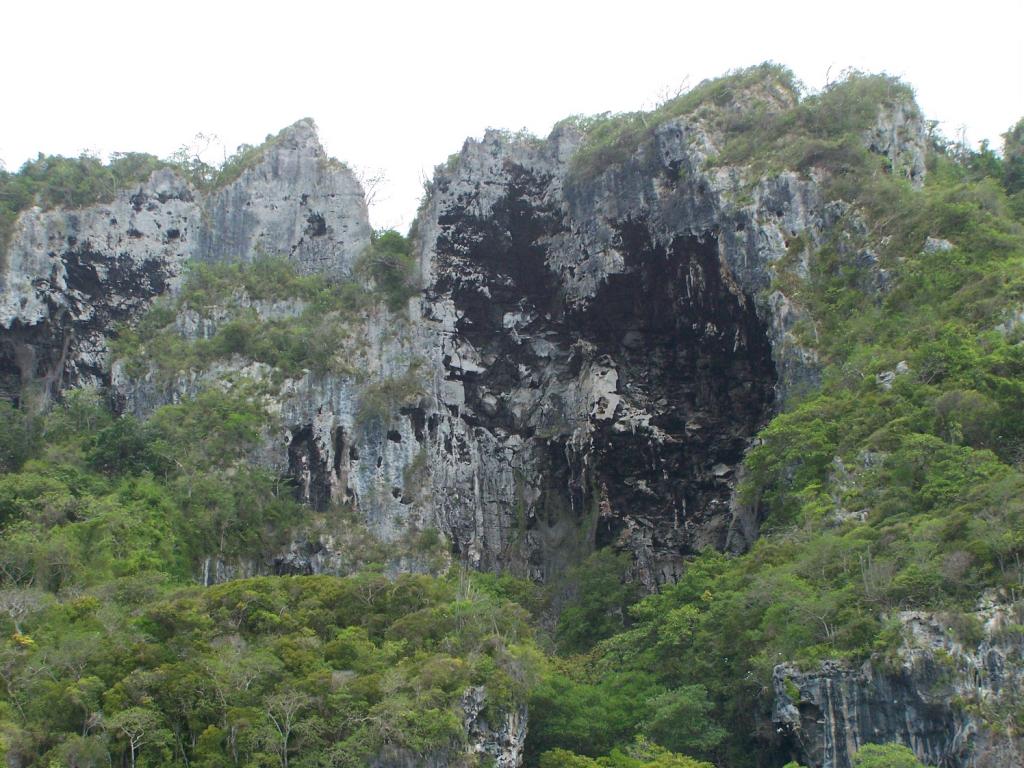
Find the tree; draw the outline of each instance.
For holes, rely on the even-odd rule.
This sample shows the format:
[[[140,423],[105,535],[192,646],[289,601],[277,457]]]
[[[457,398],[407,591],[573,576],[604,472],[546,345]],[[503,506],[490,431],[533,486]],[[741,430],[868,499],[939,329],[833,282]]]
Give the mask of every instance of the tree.
[[[626,581],[626,574],[630,564],[629,555],[625,553],[616,553],[607,548],[595,552],[571,570],[569,580],[575,591],[575,599],[566,605],[559,620],[556,636],[560,649],[567,652],[585,651],[598,641],[609,637],[626,626],[628,607],[640,597],[640,585]]]
[[[35,453],[38,443],[36,420],[22,409],[18,409],[5,402],[0,402],[0,472],[14,472],[20,469],[23,463]]]
[[[39,610],[47,604],[49,596],[40,590],[31,588],[19,587],[0,588],[0,613],[6,614],[14,624],[15,632],[19,635],[23,634],[20,622],[25,618]]]
[[[278,749],[281,761],[282,768],[288,768],[289,762],[289,742],[299,723],[301,714],[313,704],[313,698],[304,692],[291,690],[279,692],[269,697],[266,701],[266,714],[276,733],[279,744]]]
[[[649,701],[653,712],[645,726],[646,733],[652,740],[676,752],[697,753],[706,753],[719,745],[727,734],[709,715],[713,707],[707,696],[707,691],[703,685],[686,685],[660,695]]]
[[[115,714],[106,721],[107,730],[121,737],[128,745],[131,768],[136,768],[136,762],[141,750],[146,746],[156,746],[168,743],[171,739],[170,733],[164,726],[163,718],[160,713],[144,707],[131,707]]]

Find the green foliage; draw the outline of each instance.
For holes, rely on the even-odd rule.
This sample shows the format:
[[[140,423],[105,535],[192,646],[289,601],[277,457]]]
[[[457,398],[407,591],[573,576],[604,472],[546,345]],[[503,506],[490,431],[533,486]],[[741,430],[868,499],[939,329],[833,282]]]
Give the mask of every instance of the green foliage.
[[[148,366],[154,369],[160,382],[169,383],[186,371],[208,368],[212,362],[237,356],[269,365],[273,370],[273,381],[278,382],[284,377],[298,377],[305,371],[354,374],[353,359],[364,340],[366,317],[379,303],[397,311],[415,291],[411,276],[412,260],[407,241],[395,232],[379,233],[355,266],[355,272],[371,283],[371,291],[353,279],[332,283],[317,275],[298,275],[294,264],[285,258],[262,256],[250,262],[194,263],[179,294],[172,299],[157,303],[132,326],[121,326],[112,347],[131,375],[142,375]],[[200,323],[200,333],[186,336],[179,325],[184,315]]]
[[[38,435],[38,420],[25,410],[16,408],[7,402],[0,402],[0,473],[17,471],[36,451]]]
[[[768,62],[732,73],[720,78],[703,82],[691,90],[664,103],[651,112],[606,114],[590,117],[575,116],[564,121],[584,132],[585,141],[571,160],[571,178],[575,184],[593,179],[610,166],[622,162],[631,156],[639,145],[651,137],[659,126],[675,118],[697,112],[702,108],[726,108],[734,104],[736,97],[749,90],[763,89],[766,98],[792,100],[796,98],[798,85],[790,71],[777,64]]]
[[[70,394],[65,403],[38,420],[35,450],[38,456],[21,464],[16,472],[0,474],[0,582],[35,586],[54,591],[98,584],[113,578],[151,573],[162,579],[187,580],[206,556],[252,557],[283,543],[300,512],[288,487],[268,473],[248,464],[249,455],[271,423],[261,404],[239,392],[205,391],[192,400],[160,409],[144,424],[129,416],[113,418],[100,399],[85,391]]]
[[[252,261],[193,265],[179,295],[172,300],[156,304],[133,326],[122,326],[113,345],[115,355],[123,360],[130,374],[141,375],[148,365],[154,367],[160,380],[168,383],[184,371],[206,368],[213,362],[237,355],[272,366],[277,377],[299,377],[303,370],[349,372],[350,359],[345,353],[345,345],[354,345],[363,314],[371,309],[375,297],[353,282],[326,283],[321,276],[299,276],[291,262],[283,258],[261,257]],[[187,312],[211,329],[196,339],[184,336],[178,326],[178,317]]]
[[[396,312],[404,308],[410,298],[418,292],[417,262],[412,251],[412,242],[394,230],[382,230],[374,232],[369,246],[359,257],[355,265],[356,273],[370,280],[383,297],[385,303],[391,310]]]
[[[923,764],[917,760],[913,752],[905,746],[898,744],[865,744],[854,755],[852,759],[853,768],[924,768]]]
[[[702,762],[682,754],[673,753],[657,744],[638,738],[634,743],[623,749],[619,748],[613,749],[608,756],[595,759],[578,755],[563,749],[550,750],[541,756],[539,764],[540,768],[713,768],[711,763]]]
[[[722,132],[726,142],[714,161],[717,165],[748,166],[755,177],[788,169],[805,172],[813,168],[825,168],[834,173],[845,175],[872,172],[879,167],[879,160],[870,154],[864,144],[863,133],[875,123],[881,107],[901,104],[916,111],[912,90],[897,79],[886,75],[869,75],[853,71],[816,94],[779,109],[777,104],[767,103],[732,112],[723,111],[711,116],[713,127]],[[888,169],[899,177],[905,169],[897,158],[888,158]]]
[[[139,592],[101,587],[61,601],[25,620],[25,630],[34,640],[33,648],[4,654],[6,698],[17,710],[3,713],[23,728],[24,737],[9,746],[8,756],[27,766],[49,766],[56,757],[94,755],[101,763],[232,765],[283,764],[293,759],[325,761],[344,753],[363,766],[387,744],[420,755],[461,748],[465,741],[461,700],[469,686],[483,686],[491,714],[497,717],[521,700],[532,669],[530,631],[516,607],[484,594],[462,589],[459,581],[407,575],[391,580],[378,573],[347,577],[250,578],[209,588],[156,586]],[[103,722],[107,739],[90,738],[98,722]]]
[[[566,749],[576,753],[595,757],[608,752],[617,745],[629,742],[640,726],[652,713],[651,701],[665,690],[650,673],[637,670],[608,672],[595,679],[590,678],[582,660],[579,664],[569,664],[564,672],[553,670],[543,677],[530,696],[531,725],[526,746],[527,765],[534,765],[542,753],[555,749]]]
[[[574,593],[574,598],[562,609],[556,633],[559,649],[564,652],[580,652],[589,649],[596,642],[612,635],[627,625],[627,608],[640,597],[640,586],[626,580],[630,559],[627,553],[616,553],[609,549],[596,551],[569,573],[567,581]]]
[[[7,758],[25,766],[76,765],[193,765],[202,766],[313,764],[364,765],[387,745],[416,755],[461,751],[466,740],[461,700],[469,688],[483,688],[485,717],[495,723],[526,697],[538,659],[526,613],[500,596],[501,589],[477,589],[465,574],[443,579],[367,572],[345,579],[329,577],[247,579],[203,589],[191,585],[205,557],[255,559],[282,549],[300,509],[277,479],[253,467],[250,454],[273,424],[258,399],[239,388],[226,393],[215,389],[157,411],[144,423],[110,414],[98,395],[75,392],[34,425],[38,458],[18,459],[0,479],[0,635],[10,636],[0,651],[5,686],[0,695],[0,734]],[[428,530],[415,543],[425,552],[441,544]]]
[[[707,689],[702,685],[694,684],[667,691],[650,701],[651,714],[644,726],[645,734],[654,741],[674,751],[692,754],[709,753],[722,742],[727,732],[709,717],[714,705],[707,699]]]

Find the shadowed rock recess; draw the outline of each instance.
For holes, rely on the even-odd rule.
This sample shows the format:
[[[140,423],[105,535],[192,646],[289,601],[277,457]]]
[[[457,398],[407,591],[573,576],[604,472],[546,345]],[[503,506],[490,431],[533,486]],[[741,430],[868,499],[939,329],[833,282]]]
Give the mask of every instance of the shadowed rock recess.
[[[757,521],[743,518],[729,505],[735,470],[751,437],[772,411],[777,377],[765,318],[759,317],[752,287],[739,285],[725,261],[721,218],[712,213],[700,219],[685,215],[666,223],[664,212],[643,199],[693,194],[710,210],[715,204],[687,184],[669,185],[639,164],[569,193],[565,186],[566,160],[577,138],[565,131],[544,143],[510,142],[498,133],[466,145],[455,169],[436,178],[431,204],[419,221],[423,263],[428,272],[428,317],[442,325],[439,377],[454,445],[441,456],[451,483],[468,485],[480,466],[496,464],[494,476],[506,478],[480,497],[483,527],[461,513],[458,500],[442,500],[442,512],[459,552],[483,568],[510,568],[543,580],[559,573],[568,560],[596,546],[620,546],[636,553],[638,575],[649,586],[674,578],[681,555],[709,546],[739,550],[748,545]]]

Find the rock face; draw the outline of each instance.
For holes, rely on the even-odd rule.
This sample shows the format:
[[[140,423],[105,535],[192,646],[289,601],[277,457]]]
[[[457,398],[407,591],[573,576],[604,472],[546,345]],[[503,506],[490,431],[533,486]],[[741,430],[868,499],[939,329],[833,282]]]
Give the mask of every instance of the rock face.
[[[169,171],[158,171],[141,188],[123,192],[114,202],[76,211],[32,209],[21,216],[8,251],[7,269],[0,280],[0,395],[16,400],[32,385],[41,385],[47,397],[68,386],[103,384],[107,373],[107,339],[113,324],[137,314],[153,297],[169,289],[179,277],[183,263],[189,258],[191,239],[198,227],[200,211],[191,188]]]
[[[1020,663],[1024,649],[1024,635],[1019,631],[1024,605],[987,602],[969,619],[980,627],[981,639],[959,640],[949,627],[950,617],[920,612],[905,612],[899,615],[905,640],[892,665],[886,669],[870,662],[858,667],[828,661],[815,671],[801,671],[790,665],[777,666],[774,676],[774,714],[776,730],[794,758],[810,768],[849,768],[852,754],[863,744],[898,742],[910,747],[925,764],[953,768],[993,768],[1023,764],[1024,745],[1012,726],[1014,708],[1019,706],[1024,677]],[[1003,722],[1006,727],[994,730],[983,722]]]
[[[787,240],[801,233],[815,235],[830,224],[814,185],[788,174],[756,185],[752,203],[740,208],[731,201],[741,184],[736,174],[703,170],[714,139],[698,125],[679,120],[664,125],[627,160],[584,182],[571,174],[571,160],[581,136],[565,125],[545,141],[512,140],[497,131],[466,145],[452,169],[439,172],[418,229],[426,296],[423,315],[439,345],[430,351],[438,407],[428,419],[432,474],[441,524],[463,556],[478,568],[519,570],[534,578],[550,578],[581,552],[612,544],[636,554],[638,578],[650,586],[675,578],[683,555],[707,546],[742,551],[756,534],[757,518],[732,500],[736,469],[752,436],[790,391],[814,383],[814,355],[797,344],[790,331],[800,312],[784,295],[769,292],[772,267],[786,254]]]
[[[904,176],[916,187],[923,186],[926,171],[925,150],[927,143],[927,129],[923,114],[916,104],[903,100],[898,100],[893,103],[886,105],[880,110],[875,125],[865,134],[865,143],[873,151],[885,156],[889,159],[891,170]]]
[[[816,357],[795,332],[806,312],[772,285],[780,272],[807,270],[793,244],[818,242],[858,222],[849,205],[823,202],[815,180],[788,173],[753,181],[739,168],[712,168],[707,161],[722,140],[704,119],[679,118],[666,122],[607,167],[582,171],[574,161],[583,136],[567,122],[542,141],[489,131],[481,141],[469,141],[450,166],[438,170],[414,229],[422,292],[397,314],[381,306],[361,317],[350,338],[337,340],[353,372],[302,376],[284,381],[269,404],[283,426],[257,456],[260,463],[295,478],[301,498],[321,513],[344,503],[380,538],[393,540],[430,527],[442,532],[454,555],[472,567],[548,580],[598,547],[613,546],[634,554],[634,576],[649,588],[676,578],[685,556],[706,547],[741,552],[758,535],[758,513],[735,499],[738,466],[756,431],[790,395],[816,385]],[[166,171],[111,204],[78,211],[29,211],[20,220],[4,282],[1,370],[9,393],[21,392],[26,382],[43,381],[48,389],[108,382],[106,343],[111,321],[132,317],[152,296],[174,288],[186,259],[252,258],[262,252],[284,254],[303,272],[343,278],[370,237],[365,204],[353,175],[324,155],[311,124],[302,120],[269,142],[260,159],[228,186],[203,196]],[[235,376],[267,380],[272,372],[237,357],[203,370],[181,371],[171,384],[113,367],[113,387],[122,408],[139,415]],[[290,550],[248,563],[206,563],[204,580],[242,573],[333,571],[352,558],[339,545],[342,523],[302,532]],[[792,96],[760,86],[757,93],[737,96],[731,108],[787,108]],[[209,336],[219,320],[183,314],[176,325],[188,337]],[[301,313],[299,304],[261,305],[249,307],[261,318]],[[870,264],[871,252],[850,254]]]
[[[353,261],[369,242],[370,230],[363,190],[355,176],[344,166],[327,156],[320,144],[312,121],[303,119],[271,141],[260,162],[244,172],[238,180],[210,194],[204,201],[204,212],[195,255],[199,259],[217,261],[227,258],[250,258],[255,254],[288,255],[303,274],[321,274],[334,278],[348,276]]]
[[[144,185],[121,192],[113,202],[78,210],[29,210],[19,218],[0,281],[0,396],[17,400],[28,387],[41,386],[46,397],[67,386],[103,385],[109,381],[108,339],[114,323],[134,317],[152,298],[177,286],[183,265],[188,259],[251,259],[263,252],[289,256],[305,273],[347,274],[355,257],[369,244],[370,228],[362,190],[353,173],[324,154],[311,121],[303,119],[271,140],[259,159],[228,186],[205,195],[169,170],[156,171]]]

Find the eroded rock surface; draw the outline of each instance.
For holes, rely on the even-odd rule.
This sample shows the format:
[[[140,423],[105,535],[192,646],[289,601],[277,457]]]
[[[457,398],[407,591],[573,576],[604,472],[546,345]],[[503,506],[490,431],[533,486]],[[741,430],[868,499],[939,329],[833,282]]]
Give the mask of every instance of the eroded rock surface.
[[[41,385],[45,398],[66,387],[103,385],[109,382],[108,340],[116,322],[134,318],[155,297],[178,286],[183,266],[189,259],[251,259],[262,253],[288,256],[302,272],[335,276],[349,273],[353,261],[369,242],[370,230],[363,191],[351,171],[326,156],[310,120],[302,120],[284,131],[268,144],[261,157],[228,186],[205,195],[170,170],[156,171],[146,183],[120,192],[114,201],[78,210],[28,210],[20,216],[6,255],[6,267],[0,277],[0,396],[16,400],[29,388]]]
[[[453,169],[438,172],[429,206],[418,222],[426,294],[424,320],[435,325],[438,346],[427,357],[435,366],[436,421],[431,420],[432,472],[442,525],[464,557],[477,567],[522,570],[533,578],[550,578],[581,552],[611,544],[636,553],[638,577],[650,586],[675,578],[683,555],[708,546],[742,551],[757,533],[756,515],[734,503],[735,472],[752,435],[791,391],[815,382],[815,358],[790,333],[801,310],[769,287],[773,266],[786,254],[787,240],[802,232],[813,236],[831,223],[812,183],[788,174],[757,185],[752,204],[739,208],[730,201],[740,182],[734,174],[703,170],[713,137],[681,119],[665,125],[628,160],[583,183],[571,174],[571,158],[581,138],[570,126],[557,129],[547,141],[512,140],[497,131],[466,145]]]
[[[1024,611],[1022,604],[997,603],[986,599],[972,617],[981,631],[981,639],[958,637],[948,616],[914,611],[899,614],[905,640],[890,667],[871,661],[859,666],[830,662],[813,671],[802,671],[789,664],[775,668],[773,720],[782,741],[787,744],[793,757],[811,768],[849,768],[852,756],[864,743],[901,743],[911,748],[925,764],[953,768],[1001,768],[1022,763],[1024,747],[1012,724],[1014,708],[1019,707],[1024,683],[1021,661],[1024,656],[1024,637],[1019,630]],[[1004,722],[1007,727],[996,731],[986,726],[986,722]]]
[[[153,297],[166,291],[177,281],[190,251],[200,216],[192,189],[170,171],[157,171],[141,188],[122,192],[115,202],[74,211],[32,209],[21,216],[7,254],[7,268],[0,279],[0,395],[17,401],[28,388],[39,384],[47,398],[67,386],[99,385],[105,382],[108,370],[107,340],[114,324],[140,312]]]
[[[708,546],[741,552],[757,537],[759,517],[735,499],[738,467],[755,432],[787,398],[817,384],[816,354],[795,332],[807,312],[775,287],[778,270],[806,271],[806,258],[789,252],[794,243],[813,244],[859,222],[849,204],[823,202],[816,181],[790,173],[750,180],[743,169],[712,167],[708,160],[722,139],[705,121],[683,117],[664,123],[616,164],[584,174],[572,164],[583,137],[571,124],[562,124],[544,141],[490,131],[437,172],[414,229],[422,292],[398,313],[380,306],[357,319],[349,338],[337,340],[349,364],[347,372],[302,375],[280,384],[267,404],[282,425],[254,458],[295,480],[300,498],[321,514],[344,504],[382,539],[394,540],[431,527],[442,533],[456,557],[473,567],[550,580],[597,547],[612,546],[634,554],[634,576],[649,588],[676,578],[685,556]],[[310,123],[303,121],[278,135],[259,161],[224,188],[203,197],[166,171],[109,205],[78,211],[32,211],[21,216],[5,281],[3,367],[9,392],[35,379],[53,388],[107,381],[106,339],[112,321],[133,316],[155,294],[174,288],[185,259],[251,258],[262,252],[287,255],[304,272],[344,278],[369,238],[366,208],[353,175],[324,155]],[[201,370],[180,371],[171,382],[113,367],[116,402],[139,417],[209,386],[244,378],[268,382],[271,370],[237,357]],[[351,560],[330,524],[301,532],[290,550],[247,563],[207,563],[204,580],[245,573],[335,571]],[[209,337],[219,321],[215,311],[205,318],[184,312],[176,324],[186,338]],[[786,109],[786,93],[739,94],[728,109],[741,109],[752,100],[769,109]],[[298,303],[254,304],[259,317],[286,317],[303,311]]]

